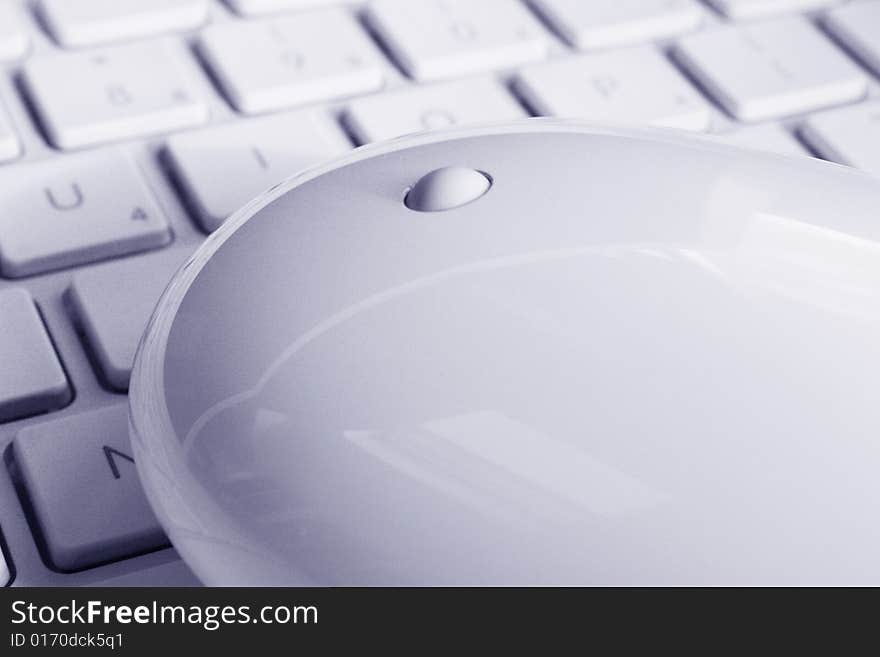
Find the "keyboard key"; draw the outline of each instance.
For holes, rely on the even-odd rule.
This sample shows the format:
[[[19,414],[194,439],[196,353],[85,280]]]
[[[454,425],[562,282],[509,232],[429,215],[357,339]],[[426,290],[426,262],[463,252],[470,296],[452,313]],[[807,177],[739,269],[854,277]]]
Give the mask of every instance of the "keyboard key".
[[[470,0],[376,0],[367,6],[366,18],[408,75],[419,80],[435,80],[515,66],[543,58],[547,54],[548,40],[539,22],[516,0],[483,0],[477,3]]]
[[[21,149],[19,141],[1,108],[0,111],[0,162],[14,159],[19,156]]]
[[[841,0],[707,0],[710,4],[730,18],[739,19],[764,17],[789,12],[796,12],[822,8],[837,4]]]
[[[578,118],[627,124],[643,124],[692,130],[705,130],[712,120],[709,106],[672,65],[654,47],[638,47],[615,52],[569,57],[525,68],[515,78],[515,88],[531,107],[541,115]]]
[[[335,4],[340,4],[340,0],[226,0],[226,3],[237,13],[244,16],[255,16],[291,10],[297,10],[307,8],[322,6],[329,6]]]
[[[412,87],[400,91],[372,96],[351,102],[345,114],[346,123],[360,144],[383,140],[404,134],[457,125],[521,118],[527,115],[523,109],[495,79],[472,79],[420,87]]]
[[[193,89],[192,82],[181,71],[179,58],[184,54],[172,47],[172,42],[162,40],[93,51],[36,57],[26,63],[23,70],[23,80],[50,141],[58,148],[69,149],[118,140],[166,132],[204,122],[208,117],[208,107]]]
[[[580,0],[531,0],[533,4],[561,36],[572,45],[583,50],[605,48],[632,44],[676,36],[697,28],[704,19],[704,11],[692,0],[594,0],[587,2]]]
[[[7,277],[20,277],[159,247],[171,241],[169,226],[133,161],[125,153],[115,150],[96,152],[0,169],[0,272]]]
[[[719,140],[749,148],[774,152],[782,154],[806,156],[808,154],[795,137],[786,131],[782,126],[774,124],[759,125],[740,129],[734,132],[718,135]]]
[[[805,139],[823,158],[836,162],[856,167],[870,173],[880,176],[880,102],[875,102],[860,104],[816,114],[809,117],[801,129],[801,133]]]
[[[825,17],[825,26],[844,44],[873,70],[876,74],[880,75],[880,1],[874,1],[848,5],[828,13]]]
[[[25,55],[30,46],[29,39],[21,15],[13,4],[8,2],[0,2],[0,62],[18,59]]]
[[[24,289],[13,288],[0,291],[0,423],[60,408],[73,398],[64,372],[32,298]]]
[[[111,388],[123,392],[127,390],[136,349],[149,319],[162,293],[173,275],[191,253],[189,249],[167,249],[160,252],[100,265],[78,273],[74,276],[70,291],[70,301],[78,323],[99,368],[103,379]]]
[[[127,404],[122,404],[27,427],[19,432],[13,443],[13,452],[30,504],[53,566],[64,571],[79,570],[105,562],[120,559],[167,545],[167,540],[144,495],[134,464],[128,436]]]
[[[222,24],[210,27],[203,32],[200,43],[200,51],[234,107],[244,113],[259,113],[376,90],[384,84],[383,62],[377,48],[348,11],[341,9],[331,9],[272,20]]]
[[[742,121],[757,121],[782,117],[859,99],[866,94],[868,79],[856,66],[804,18],[795,17],[738,26],[724,27],[683,38],[676,47],[676,57],[733,116]]]
[[[206,21],[208,6],[207,0],[75,0],[40,0],[39,10],[50,32],[61,45],[70,47],[94,45],[195,28]]]
[[[204,230],[209,233],[218,228],[230,214],[260,193],[298,171],[345,152],[351,148],[351,143],[335,122],[323,113],[306,110],[217,126],[172,137],[167,143],[167,153],[173,169],[184,191],[189,205]]]

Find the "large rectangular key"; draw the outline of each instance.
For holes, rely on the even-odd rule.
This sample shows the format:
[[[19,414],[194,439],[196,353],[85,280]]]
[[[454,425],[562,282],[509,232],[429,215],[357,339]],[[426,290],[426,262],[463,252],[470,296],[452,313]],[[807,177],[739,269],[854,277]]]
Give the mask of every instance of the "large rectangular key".
[[[676,36],[697,28],[705,17],[705,12],[695,0],[589,0],[532,0],[532,3],[560,34],[572,45],[584,50],[623,46]]]
[[[345,118],[348,126],[360,143],[384,140],[404,134],[452,126],[514,119],[528,116],[524,110],[498,81],[492,78],[477,77],[452,82],[421,86],[414,86],[395,91],[357,99],[349,103]]]
[[[167,153],[175,174],[185,192],[187,201],[205,232],[211,232],[220,226],[230,214],[256,195],[302,169],[349,150],[351,143],[335,121],[322,112],[309,109],[242,121],[236,121],[174,136],[167,141]]]
[[[520,71],[515,80],[516,91],[541,115],[577,118],[626,124],[645,124],[691,130],[703,130],[709,127],[711,116],[710,107],[676,69],[652,45],[605,53],[569,57],[530,66]]]
[[[384,84],[384,64],[379,51],[350,13],[342,9],[328,9],[269,20],[228,23],[207,28],[201,35],[200,51],[232,105],[243,113],[261,113],[376,90]]]
[[[419,80],[434,80],[451,78],[513,66],[543,58],[548,53],[549,39],[539,22],[518,0],[375,0],[367,6],[367,20],[408,75]]]
[[[868,77],[812,25],[805,18],[795,17],[714,29],[683,38],[676,47],[676,57],[697,78],[728,112],[741,121],[758,121],[778,118],[856,100],[865,95],[868,84]]]
[[[29,293],[22,289],[14,288],[0,291],[0,422],[11,420],[59,408],[68,403],[72,396],[66,377],[44,325]]]
[[[0,168],[0,273],[7,277],[21,277],[158,247],[171,240],[169,225],[131,158],[121,151],[114,149],[109,151],[88,153],[31,164]]]
[[[207,104],[198,94],[180,59],[187,55],[173,41],[163,39],[97,50],[38,56],[29,60],[23,67],[23,83],[50,141],[58,148],[71,149],[112,141],[162,133],[199,124],[207,120],[209,113]]]
[[[128,436],[127,404],[123,404],[30,426],[20,431],[14,441],[13,453],[33,512],[53,566],[63,571],[76,571],[105,562],[120,559],[164,546],[167,540],[144,495],[134,464]]]
[[[88,46],[149,36],[162,33],[196,28],[208,18],[208,0],[75,0],[40,0],[39,7],[42,18],[57,41],[67,47]]]
[[[796,12],[817,9],[840,3],[841,0],[708,0],[710,4],[730,18],[737,19],[750,19],[769,16],[789,12]]]

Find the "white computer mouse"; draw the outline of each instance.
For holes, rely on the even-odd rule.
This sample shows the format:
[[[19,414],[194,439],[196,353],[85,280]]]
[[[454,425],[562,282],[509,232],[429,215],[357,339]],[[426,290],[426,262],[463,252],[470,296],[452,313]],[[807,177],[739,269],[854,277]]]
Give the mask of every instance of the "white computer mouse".
[[[567,122],[533,120],[486,128],[419,135],[363,149],[279,185],[243,209],[207,241],[170,284],[142,342],[130,388],[135,458],[149,498],[176,549],[207,584],[301,585],[670,584],[880,584],[880,181],[837,165],[755,152],[662,131],[612,129]]]

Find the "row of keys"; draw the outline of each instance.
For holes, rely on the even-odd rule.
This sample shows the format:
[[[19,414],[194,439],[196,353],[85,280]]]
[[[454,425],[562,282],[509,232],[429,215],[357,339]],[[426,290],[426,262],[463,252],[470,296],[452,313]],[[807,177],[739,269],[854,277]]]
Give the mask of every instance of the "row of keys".
[[[516,65],[544,55],[548,46],[543,31],[519,0],[419,0],[375,0],[367,7],[367,19],[412,76],[420,80],[462,75],[482,69]],[[588,4],[577,0],[530,0],[531,4],[565,41],[581,49],[606,48],[677,36],[700,27],[707,13],[697,0],[592,0]],[[41,21],[59,44],[66,47],[96,46],[138,38],[196,29],[208,21],[209,0],[38,0],[37,8]],[[811,9],[828,9],[841,0],[706,0],[729,18],[753,18]],[[0,7],[0,61],[20,58],[28,49],[28,38],[17,8],[9,4]],[[338,4],[337,0],[227,0],[227,5],[243,16],[260,16],[282,11],[303,10]]]
[[[724,27],[680,39],[674,48],[674,56],[731,115],[744,122],[776,119],[858,100],[866,95],[869,83],[868,76],[802,17],[772,20],[741,27]],[[516,89],[539,114],[579,117],[619,122],[634,122],[700,130],[707,129],[710,119],[710,107],[672,65],[650,46],[606,53],[568,57],[527,67],[515,76]],[[843,13],[836,24],[849,26],[853,31],[855,20],[873,18],[871,35],[864,27],[857,41],[880,45],[880,3],[855,7],[858,17],[845,21]]]
[[[700,35],[683,40],[678,49],[695,71],[704,69],[732,110],[745,118],[776,103],[791,111],[841,102],[863,93],[866,77],[800,18],[756,25],[747,31],[720,30],[713,33],[731,36],[729,57],[712,50]],[[538,113],[555,115],[705,129],[710,119],[710,108],[660,52],[646,48],[572,57],[526,67],[515,78],[516,89]],[[45,88],[57,94],[52,101],[37,104],[55,142],[75,145],[164,130],[200,118],[204,107],[172,76],[156,76],[138,85],[102,87],[100,81],[87,87],[96,91],[74,99],[57,92],[67,87],[59,83],[82,65],[107,75],[102,79],[125,78],[149,60],[174,73],[152,45],[138,44],[96,55],[78,55],[74,65],[59,69],[39,65],[26,69],[25,80],[34,90]],[[202,225],[209,232],[244,200],[291,172],[342,150],[342,139],[324,138],[333,130],[317,129],[318,139],[307,140],[294,156],[285,143],[273,149],[271,164],[265,155],[273,127],[252,125],[246,128],[213,128],[172,139],[169,151]],[[490,80],[475,79],[443,86],[424,86],[352,101],[345,113],[348,126],[360,142],[386,138],[404,132],[459,123],[513,118],[523,113],[506,91]],[[262,173],[248,167],[246,158],[233,158],[247,169],[240,185],[217,186],[215,173],[196,162],[195,153],[204,153],[212,138],[224,147],[235,142],[246,144]],[[764,95],[749,92],[748,80],[734,70],[720,71],[712,67],[712,60],[742,60],[738,47],[756,52],[768,62],[771,78],[752,85]],[[802,72],[798,59],[790,55],[792,43],[798,43],[827,66]],[[14,136],[0,118],[0,154],[17,152]],[[351,21],[346,13],[313,13],[323,21]],[[857,26],[860,15],[841,14],[839,25]],[[844,8],[877,13],[879,3]],[[6,264],[7,275],[17,275],[15,264]],[[90,121],[87,116],[105,111],[103,119]],[[308,127],[289,133],[301,140]],[[69,108],[90,107],[81,117]],[[785,47],[775,45],[786,35]],[[203,195],[203,187],[218,188]],[[225,191],[228,198],[215,201]],[[72,62],[68,57],[49,58]],[[284,118],[278,127],[287,130]]]
[[[180,59],[187,55],[177,42],[162,40],[100,50],[35,58],[24,65],[21,77],[49,141],[58,148],[69,149],[194,127],[209,120],[209,105]],[[232,104],[243,113],[260,113],[378,90],[384,85],[385,65],[380,52],[348,11],[337,8],[280,19],[214,26],[203,31],[198,50]],[[674,58],[732,115],[743,122],[774,119],[857,100],[866,94],[870,78],[805,19],[796,17],[714,29],[681,38],[673,48]],[[525,65],[515,77],[517,89],[538,113],[604,120],[621,120],[701,130],[709,126],[710,106],[657,50],[647,48],[574,56]],[[542,58],[538,50],[521,50],[522,43],[531,43],[538,27],[519,27],[534,19],[511,14],[510,22],[483,28],[484,14],[449,0],[437,4],[440,14],[450,6],[474,19],[463,30],[480,30],[465,39],[464,46],[430,39],[398,40],[392,48],[405,68],[418,79],[444,78]],[[843,7],[826,18],[827,28],[870,65],[880,69],[880,1]],[[370,6],[372,20],[379,20],[390,44],[398,22],[408,19],[409,12],[389,13],[396,0],[386,0]],[[15,158],[21,149],[6,120],[0,115],[0,160]]]
[[[197,29],[208,20],[209,0],[39,0],[36,7],[42,22],[57,42],[64,47],[92,46],[161,34]],[[535,9],[571,44],[586,49],[608,47],[678,35],[697,28],[706,14],[697,0],[592,0],[588,4],[577,0],[530,0]],[[472,35],[487,25],[474,20],[473,7],[479,3],[450,0],[379,0],[377,25],[392,16],[390,30],[396,38],[407,33],[414,23],[431,25],[438,18],[451,17],[450,25],[457,25],[451,36]],[[727,17],[735,19],[767,17],[781,13],[830,8],[841,0],[706,0]],[[242,16],[262,16],[279,12],[303,10],[338,4],[339,0],[225,0],[228,6]],[[0,11],[0,60],[20,58],[28,49],[28,40],[17,10],[10,5]],[[511,8],[514,0],[480,1],[485,6],[476,15],[492,14],[502,32],[511,22],[511,18],[524,16],[520,8]]]

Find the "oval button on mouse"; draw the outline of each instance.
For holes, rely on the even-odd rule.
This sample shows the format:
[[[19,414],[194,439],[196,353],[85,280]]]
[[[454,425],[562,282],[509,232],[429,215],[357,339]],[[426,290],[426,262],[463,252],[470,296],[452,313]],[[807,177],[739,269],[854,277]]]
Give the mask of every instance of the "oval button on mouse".
[[[411,188],[405,199],[406,206],[413,210],[423,212],[436,212],[454,209],[474,201],[483,196],[490,188],[492,184],[487,175],[479,171],[464,167],[453,166],[435,170],[425,175]]]

